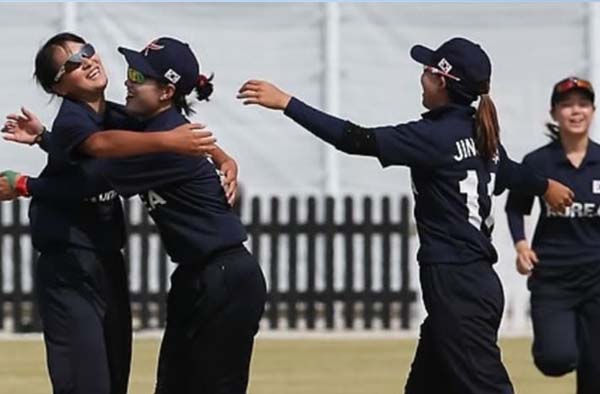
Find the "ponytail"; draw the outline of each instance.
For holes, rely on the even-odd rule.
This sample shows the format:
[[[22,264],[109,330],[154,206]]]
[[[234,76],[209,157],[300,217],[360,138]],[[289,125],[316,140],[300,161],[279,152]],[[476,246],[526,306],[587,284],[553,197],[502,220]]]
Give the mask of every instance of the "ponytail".
[[[489,91],[489,83],[488,86],[480,96],[479,105],[475,114],[476,142],[476,146],[480,156],[487,160],[492,159],[497,153],[499,145],[499,132],[500,130],[497,113],[494,103],[488,93]]]
[[[209,101],[209,96],[213,93],[214,89],[214,85],[211,83],[214,77],[214,73],[210,73],[212,74],[208,77],[202,74],[199,75],[197,83],[194,89],[196,93],[196,97],[198,101]]]
[[[214,92],[214,86],[211,82],[214,76],[213,72],[208,78],[204,74],[199,75],[195,86],[193,88],[196,94],[196,99],[199,101],[209,101],[209,96]],[[173,103],[178,110],[188,116],[194,115],[195,111],[192,107],[192,103],[187,101],[186,95],[180,93],[173,96]]]
[[[475,85],[465,85],[448,79],[448,93],[451,101],[460,104],[469,105],[479,97],[479,105],[475,114],[475,139],[477,150],[482,158],[489,160],[493,158],[497,153],[499,145],[499,125],[496,108],[489,94],[489,80]]]

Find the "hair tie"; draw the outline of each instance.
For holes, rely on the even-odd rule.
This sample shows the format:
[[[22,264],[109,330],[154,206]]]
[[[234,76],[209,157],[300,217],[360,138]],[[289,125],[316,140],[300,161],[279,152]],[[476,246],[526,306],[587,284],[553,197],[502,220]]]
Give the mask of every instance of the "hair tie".
[[[197,86],[200,88],[204,87],[209,81],[209,80],[205,75],[201,74],[198,77],[197,82]]]

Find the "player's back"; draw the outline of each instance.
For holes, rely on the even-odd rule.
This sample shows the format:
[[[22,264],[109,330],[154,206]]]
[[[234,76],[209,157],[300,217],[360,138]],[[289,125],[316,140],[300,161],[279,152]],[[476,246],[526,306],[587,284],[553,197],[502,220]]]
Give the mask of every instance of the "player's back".
[[[474,108],[465,105],[451,104],[423,114],[423,119],[395,126],[392,131],[388,128],[376,129],[380,159],[384,166],[396,164],[405,165],[411,168],[412,185],[415,198],[415,216],[421,245],[418,255],[419,263],[465,263],[481,260],[495,262],[497,257],[490,238],[493,221],[491,214],[491,196],[494,190],[498,160],[483,160],[478,153],[474,137]]]

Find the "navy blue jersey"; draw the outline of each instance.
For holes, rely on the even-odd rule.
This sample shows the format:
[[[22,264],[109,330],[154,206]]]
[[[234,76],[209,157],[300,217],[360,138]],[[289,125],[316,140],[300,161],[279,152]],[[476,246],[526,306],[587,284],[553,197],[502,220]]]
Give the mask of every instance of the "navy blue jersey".
[[[600,145],[590,140],[588,146],[586,156],[578,168],[574,167],[567,157],[559,141],[554,141],[526,155],[523,162],[540,175],[550,177],[571,188],[576,196],[573,205],[567,208],[565,213],[552,212],[544,201],[540,199],[540,213],[532,243],[532,247],[535,251],[542,265],[560,265],[583,264],[600,261]],[[515,242],[525,239],[522,217],[531,213],[534,198],[511,190],[506,205],[512,235]]]
[[[128,196],[139,194],[156,224],[167,252],[173,261],[179,263],[189,263],[200,262],[215,252],[239,245],[246,240],[246,232],[239,219],[228,204],[214,165],[207,158],[186,156],[170,153],[135,156],[128,159],[111,160],[105,161],[105,171],[110,182],[121,195]],[[144,128],[146,132],[169,130],[188,122],[174,107],[147,121]]]
[[[93,133],[105,129],[106,121],[114,122],[107,117],[119,117],[118,113],[113,113],[111,103],[107,103],[107,115],[101,115],[94,112],[90,107],[83,103],[64,98],[52,128],[52,137],[48,145],[48,161],[38,179],[28,183],[33,196],[29,211],[33,243],[36,249],[43,251],[72,247],[91,249],[99,251],[115,251],[123,248],[125,236],[122,209],[120,200],[97,166],[87,166],[86,159],[77,152],[77,146]],[[44,195],[43,190],[48,190],[44,183],[50,178],[59,180],[64,179],[69,180],[63,187],[70,187],[74,190],[84,190],[83,195],[93,193],[97,195],[78,202],[62,200]],[[73,160],[73,156],[79,156],[80,160]]]
[[[478,156],[473,137],[473,108],[465,106],[448,106],[424,114],[422,120],[394,126],[374,129],[379,150],[379,160],[384,167],[392,165],[405,165],[410,167],[415,206],[414,211],[421,245],[417,257],[420,263],[437,262],[465,263],[482,259],[496,261],[497,257],[491,242],[491,234],[494,223],[492,208],[492,198],[495,187],[500,158],[486,162]]]
[[[376,137],[376,155],[383,166],[402,165],[410,167],[415,201],[415,215],[420,242],[420,247],[417,258],[421,264],[434,263],[465,263],[480,261],[496,262],[497,254],[491,242],[491,234],[494,222],[492,212],[492,195],[501,193],[505,188],[519,188],[532,194],[543,194],[547,186],[547,180],[534,175],[509,159],[501,146],[495,159],[484,161],[478,154],[474,139],[474,110],[471,106],[448,105],[422,114],[422,120],[391,126],[362,129]],[[347,122],[322,113],[293,98],[284,113],[320,137],[340,148]]]

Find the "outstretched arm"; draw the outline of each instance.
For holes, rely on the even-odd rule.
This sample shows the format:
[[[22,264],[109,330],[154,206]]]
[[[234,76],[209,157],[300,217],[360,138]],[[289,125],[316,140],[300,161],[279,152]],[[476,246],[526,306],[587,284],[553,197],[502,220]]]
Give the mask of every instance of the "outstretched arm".
[[[376,137],[372,129],[363,128],[312,107],[286,93],[267,81],[249,80],[240,89],[237,97],[242,100],[245,105],[255,104],[266,108],[283,111],[289,117],[314,135],[345,153],[372,156],[378,156]]]
[[[59,176],[42,177],[42,178],[33,177],[10,170],[0,172],[0,200],[8,200],[20,197],[34,197],[47,200],[66,201],[80,201],[84,199],[98,196],[113,189],[105,178],[100,174],[98,164],[94,160],[89,160],[84,162],[80,168],[81,171]]]
[[[92,157],[103,158],[121,158],[163,152],[171,152],[186,155],[201,155],[210,154],[215,148],[215,139],[210,131],[200,124],[185,124],[169,131],[148,133],[120,130],[110,130],[93,133],[78,146],[78,151]]]
[[[243,100],[244,105],[253,104],[276,110],[283,110],[286,115],[316,136],[340,150],[350,154],[377,157],[383,166],[396,165],[402,165],[422,167],[433,167],[439,164],[442,157],[439,151],[440,145],[436,143],[436,139],[426,120],[415,121],[391,126],[373,127],[365,128],[348,121],[340,119],[310,106],[282,91],[267,81],[249,80],[240,89],[237,97]]]
[[[133,131],[119,130],[112,130],[91,133],[83,139],[77,138],[83,135],[78,129],[82,128],[81,124],[74,122],[70,127],[60,131],[61,137],[55,136],[59,149],[66,149],[70,152],[76,148],[77,152],[93,157],[112,158],[120,158],[162,152],[171,152],[186,155],[203,155],[210,154],[215,148],[216,139],[212,136],[212,132],[203,125],[199,124],[186,124],[169,131],[150,133],[141,133]],[[20,113],[9,114],[2,130],[4,140],[30,145],[37,144],[45,151],[49,152],[52,138],[37,116],[32,112],[23,107]]]

